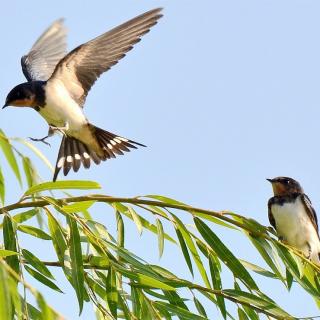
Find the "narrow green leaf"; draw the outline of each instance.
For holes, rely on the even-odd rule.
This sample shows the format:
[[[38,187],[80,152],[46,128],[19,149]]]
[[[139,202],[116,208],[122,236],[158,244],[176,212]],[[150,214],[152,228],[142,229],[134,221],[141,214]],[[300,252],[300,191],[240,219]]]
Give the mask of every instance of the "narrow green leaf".
[[[51,236],[42,230],[36,227],[31,226],[27,225],[18,225],[17,229],[22,232],[38,238],[45,240],[52,240]]]
[[[207,320],[207,318],[202,316],[197,315],[189,311],[184,309],[177,306],[172,305],[168,303],[157,301],[153,303],[159,310],[164,309],[177,316],[180,317],[185,320]]]
[[[90,254],[88,261],[85,262],[89,263],[92,266],[96,266],[98,267],[105,268],[107,269],[110,265],[110,261],[108,257],[109,256],[91,256]]]
[[[38,292],[37,292],[35,296],[36,300],[41,312],[41,319],[50,320],[54,320],[54,315],[53,311],[48,305],[42,295]]]
[[[53,245],[57,254],[58,260],[59,258],[60,263],[64,264],[64,254],[67,248],[67,244],[63,228],[50,212],[47,209],[46,211],[48,219],[48,225],[52,239]]]
[[[199,300],[195,297],[194,298],[194,303],[200,315],[206,317],[207,319],[207,315],[205,309]]]
[[[254,238],[250,236],[249,237],[249,238],[252,243],[258,251],[262,257],[269,266],[271,269],[283,283],[285,283],[283,273],[279,263],[279,258],[275,251],[271,246],[265,239],[259,238]]]
[[[258,290],[258,287],[252,277],[239,261],[233,254],[214,233],[206,224],[199,219],[200,218],[195,217],[194,220],[196,226],[198,230],[202,236],[211,247],[217,254],[218,256],[224,263],[233,273],[239,279],[251,289]]]
[[[171,213],[172,217],[173,217],[176,224],[181,232],[182,235],[189,249],[196,264],[200,274],[206,286],[206,287],[210,288],[210,283],[207,274],[196,247],[191,237],[190,233],[184,224],[178,217]]]
[[[240,308],[238,308],[238,314],[239,320],[250,320],[244,311]]]
[[[9,256],[16,255],[19,253],[10,250],[0,249],[0,258],[3,258]]]
[[[12,307],[12,303],[10,293],[9,285],[8,280],[9,276],[7,273],[1,262],[0,267],[0,319],[9,319],[7,320],[13,319]]]
[[[158,242],[159,256],[161,259],[162,253],[163,255],[164,243],[164,232],[162,222],[157,217],[156,222],[156,223],[158,231]]]
[[[136,287],[131,286],[131,292],[132,308],[133,314],[136,318],[137,319],[141,319],[140,314],[141,316],[141,303],[139,297],[139,289],[135,288]]]
[[[31,305],[32,304],[27,303],[26,305],[27,305],[28,314],[30,317],[30,319],[35,320],[44,320],[44,318],[42,318],[42,314],[41,313],[38,309]],[[24,299],[22,298],[21,298],[22,300]]]
[[[28,263],[32,266],[38,271],[45,276],[54,280],[54,277],[44,263],[40,260],[33,254],[29,251],[25,249],[23,249],[22,252],[23,256]]]
[[[133,315],[131,313],[129,308],[128,303],[126,300],[126,297],[119,293],[118,297],[119,301],[118,302],[118,307],[119,305],[123,313],[123,318],[127,320],[129,320],[133,319]]]
[[[18,287],[17,286],[16,281],[13,277],[9,276],[7,279],[9,287],[10,297],[11,295],[11,300],[13,305],[12,307],[14,308],[15,318],[13,319],[22,320],[23,318],[22,303],[23,301],[20,296]],[[2,281],[1,279],[0,282]]]
[[[4,204],[5,200],[5,182],[1,167],[0,168],[0,199],[2,204]]]
[[[4,219],[3,220],[3,232],[4,246],[6,250],[8,250],[16,252],[18,251],[17,248],[15,232],[11,218],[9,215],[5,215]],[[11,268],[18,274],[20,273],[19,270],[19,261],[17,255],[12,255],[14,256],[9,256],[5,258],[6,261]]]
[[[165,203],[176,205],[183,205],[185,206],[186,204],[171,198],[163,196],[157,195],[148,195],[144,196],[144,197],[153,199],[158,200]]]
[[[21,213],[19,213],[13,216],[12,219],[13,220],[17,223],[21,223],[26,221],[30,219],[35,216],[35,215],[39,213],[39,210],[37,209],[32,209]]]
[[[210,271],[213,287],[216,290],[222,290],[222,283],[220,274],[221,272],[221,266],[219,261],[217,257],[210,254],[209,257],[209,265]],[[217,294],[216,298],[218,306],[222,315],[225,320],[227,315],[225,301],[223,297]]]
[[[68,181],[67,181],[45,182],[34,186],[25,192],[25,196],[34,194],[39,192],[51,190],[56,190],[73,189],[77,189],[81,190],[82,189],[86,190],[93,189],[99,189],[101,188],[99,184],[97,182],[89,181],[74,180],[70,180]]]
[[[250,306],[245,306],[244,304],[243,308],[246,313],[248,316],[250,320],[260,320],[260,318],[256,311],[251,308]]]
[[[116,212],[117,230],[117,242],[120,247],[124,247],[125,235],[124,225],[123,220],[121,215],[117,210]]]
[[[192,275],[193,276],[194,276],[192,263],[191,260],[188,250],[188,249],[185,242],[180,230],[177,228],[175,229],[180,246],[184,257],[190,272]]]
[[[24,265],[25,270],[33,277],[40,282],[50,288],[61,293],[63,293],[61,289],[55,284],[50,280],[43,275],[37,271],[33,269],[26,265]]]
[[[278,277],[273,273],[259,266],[244,260],[240,259],[239,260],[245,268],[249,269],[257,273],[258,274],[262,275],[266,277],[277,279]]]
[[[121,203],[112,203],[111,206],[116,210],[117,210],[127,217],[132,220],[132,218],[131,214],[130,214],[127,206],[125,206]],[[151,223],[147,220],[141,216],[139,216],[139,218],[143,227],[153,233],[156,234],[158,233],[157,228],[155,225]],[[164,238],[169,241],[176,244],[176,242],[169,234],[165,233],[164,234]]]
[[[0,146],[10,166],[16,177],[19,182],[20,186],[22,186],[22,181],[21,177],[20,172],[17,161],[13,152],[12,147],[9,141],[2,130],[0,128]]]
[[[140,235],[142,234],[143,229],[140,217],[132,207],[128,206],[128,209],[131,216],[136,225],[137,228]]]
[[[69,246],[71,262],[71,266],[73,285],[75,289],[79,304],[80,314],[81,314],[83,308],[84,294],[85,296],[84,290],[85,292],[84,283],[84,273],[82,255],[81,245],[79,232],[77,224],[75,220],[71,217],[67,215],[67,220],[70,230],[70,239]]]
[[[94,201],[90,200],[92,201],[86,201],[78,202],[67,205],[61,207],[62,210],[68,213],[73,213],[82,212],[87,210],[97,201]]]
[[[146,286],[159,289],[168,290],[175,290],[175,288],[167,284],[166,284],[159,280],[148,276],[143,274],[139,274],[139,272],[137,275],[139,284],[143,285],[141,286]]]
[[[170,304],[175,305],[183,309],[188,310],[188,308],[185,302],[186,301],[188,301],[188,299],[184,299],[181,297],[179,295],[176,291],[163,291],[164,294]]]
[[[277,317],[288,317],[290,320],[291,316],[288,313],[283,310],[278,306],[270,299],[266,299],[262,298],[250,293],[238,290],[235,290],[230,289],[226,290],[222,291],[229,296],[236,298],[240,303],[242,302],[256,306],[262,309],[266,310],[274,316]]]
[[[111,269],[110,267],[107,277],[106,289],[108,306],[114,318],[117,319],[117,315],[118,297],[118,292],[116,284],[116,274],[112,267]]]
[[[35,184],[37,184],[37,176],[36,171],[32,164],[31,160],[27,157],[23,157],[22,161],[26,179],[27,180],[27,184],[29,188]]]
[[[235,230],[239,230],[239,229],[231,224],[217,218],[211,215],[206,214],[195,210],[190,210],[190,211],[192,214],[204,219],[205,219],[214,223],[230,229]]]

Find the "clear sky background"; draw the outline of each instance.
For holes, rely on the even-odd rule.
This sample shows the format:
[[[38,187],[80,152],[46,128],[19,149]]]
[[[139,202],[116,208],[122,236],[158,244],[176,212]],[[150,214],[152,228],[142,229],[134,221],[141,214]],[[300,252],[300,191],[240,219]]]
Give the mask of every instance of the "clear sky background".
[[[20,67],[20,56],[27,52],[41,32],[56,18],[65,17],[69,33],[68,40],[70,49],[145,11],[159,6],[164,7],[164,18],[118,65],[101,77],[90,92],[86,104],[85,111],[89,119],[98,126],[143,143],[149,146],[90,169],[70,174],[69,178],[97,180],[102,185],[104,193],[120,196],[133,196],[147,194],[163,194],[199,207],[217,210],[228,209],[255,219],[268,226],[267,202],[272,193],[270,184],[264,179],[281,175],[290,176],[301,182],[316,208],[320,213],[320,147],[319,143],[320,93],[320,2],[305,0],[216,1],[212,0],[138,1],[79,1],[11,1],[0,1],[1,62],[0,97],[4,100],[7,93],[12,87],[24,80]],[[9,136],[28,137],[42,137],[48,131],[45,121],[34,111],[9,108],[0,112],[0,126]],[[278,301],[282,307],[297,316],[314,316],[320,314],[311,298],[295,287],[289,295],[279,282],[257,278],[262,290]],[[128,221],[127,243],[130,249],[150,262],[158,263],[156,237],[145,234],[140,240],[135,229]],[[75,294],[65,281],[64,296],[37,284],[55,307],[70,319],[79,319]],[[213,226],[216,232],[239,257],[258,262],[257,254],[244,236]],[[169,247],[160,263],[182,276],[188,276],[182,255],[178,256],[175,249]],[[46,243],[31,242],[26,236],[24,246],[47,259],[55,257],[47,255]],[[51,139],[52,147],[37,145],[54,164],[60,140],[58,136]],[[104,212],[104,207],[97,207],[99,221],[112,228],[111,212]],[[8,201],[16,201],[22,192],[12,178],[7,181],[9,190],[18,190],[8,196]],[[49,181],[52,176],[41,162],[34,158],[44,179]],[[95,319],[89,304],[83,312],[82,319]],[[225,284],[232,286],[231,278],[226,274]],[[217,317],[216,310],[208,310],[213,319]],[[56,272],[58,280],[64,279],[62,275]]]

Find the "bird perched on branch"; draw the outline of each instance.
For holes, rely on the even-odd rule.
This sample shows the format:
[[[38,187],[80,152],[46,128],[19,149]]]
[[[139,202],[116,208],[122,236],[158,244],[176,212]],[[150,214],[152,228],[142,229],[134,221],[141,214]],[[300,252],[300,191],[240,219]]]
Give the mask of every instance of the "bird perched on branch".
[[[279,239],[303,252],[309,259],[316,263],[320,263],[320,245],[317,216],[309,198],[304,192],[299,183],[294,179],[286,177],[279,177],[272,179],[267,179],[272,185],[274,196],[268,201],[268,214],[271,225],[276,229]]]
[[[89,168],[91,159],[97,164],[133,148],[144,145],[134,141],[96,127],[89,122],[84,114],[83,109],[88,92],[101,74],[108,70],[120,60],[157,22],[162,17],[160,7],[136,17],[88,42],[83,44],[66,54],[66,31],[62,20],[55,21],[40,37],[33,46],[28,54],[22,57],[21,62],[23,72],[28,82],[20,84],[11,90],[8,95],[3,108],[9,106],[34,108],[46,120],[49,125],[48,135],[44,138],[32,140],[47,143],[45,140],[58,130],[63,136],[56,164],[53,181],[55,181],[59,172],[63,167],[63,172],[66,176],[72,167],[75,172],[80,168],[81,162],[85,168]]]

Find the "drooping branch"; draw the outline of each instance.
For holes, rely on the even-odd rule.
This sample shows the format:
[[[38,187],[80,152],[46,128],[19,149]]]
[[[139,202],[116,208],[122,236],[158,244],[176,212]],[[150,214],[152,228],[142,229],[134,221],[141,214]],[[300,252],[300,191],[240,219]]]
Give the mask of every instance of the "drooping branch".
[[[114,197],[102,195],[88,195],[84,196],[70,197],[56,199],[57,202],[66,204],[78,202],[93,201],[107,203],[125,203],[137,205],[144,205],[155,206],[163,208],[167,208],[176,209],[189,212],[192,214],[192,212],[197,212],[205,214],[219,219],[236,226],[247,231],[251,234],[255,236],[261,236],[265,238],[271,238],[264,232],[254,231],[248,227],[244,224],[229,217],[230,213],[226,211],[220,212],[198,208],[182,204],[175,204],[167,203],[159,201],[142,199],[138,198],[132,198]],[[0,208],[0,214],[18,209],[27,208],[44,207],[52,204],[46,200],[34,200],[36,201],[21,202],[17,202],[13,204]],[[233,216],[242,217],[242,216],[232,213]]]

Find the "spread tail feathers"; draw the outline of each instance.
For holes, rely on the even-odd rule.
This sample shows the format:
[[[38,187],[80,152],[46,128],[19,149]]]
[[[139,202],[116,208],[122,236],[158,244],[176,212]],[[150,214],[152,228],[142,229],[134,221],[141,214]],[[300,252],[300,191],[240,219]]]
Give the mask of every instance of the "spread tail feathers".
[[[145,146],[137,142],[127,139],[91,125],[96,138],[103,151],[103,153],[99,155],[87,145],[75,138],[68,136],[63,136],[59,151],[54,174],[53,181],[56,181],[58,174],[62,168],[65,176],[68,174],[71,168],[77,173],[82,163],[85,168],[89,168],[92,160],[95,164],[99,164],[100,162],[123,154],[123,152],[129,152],[131,147],[135,149],[139,146]]]

